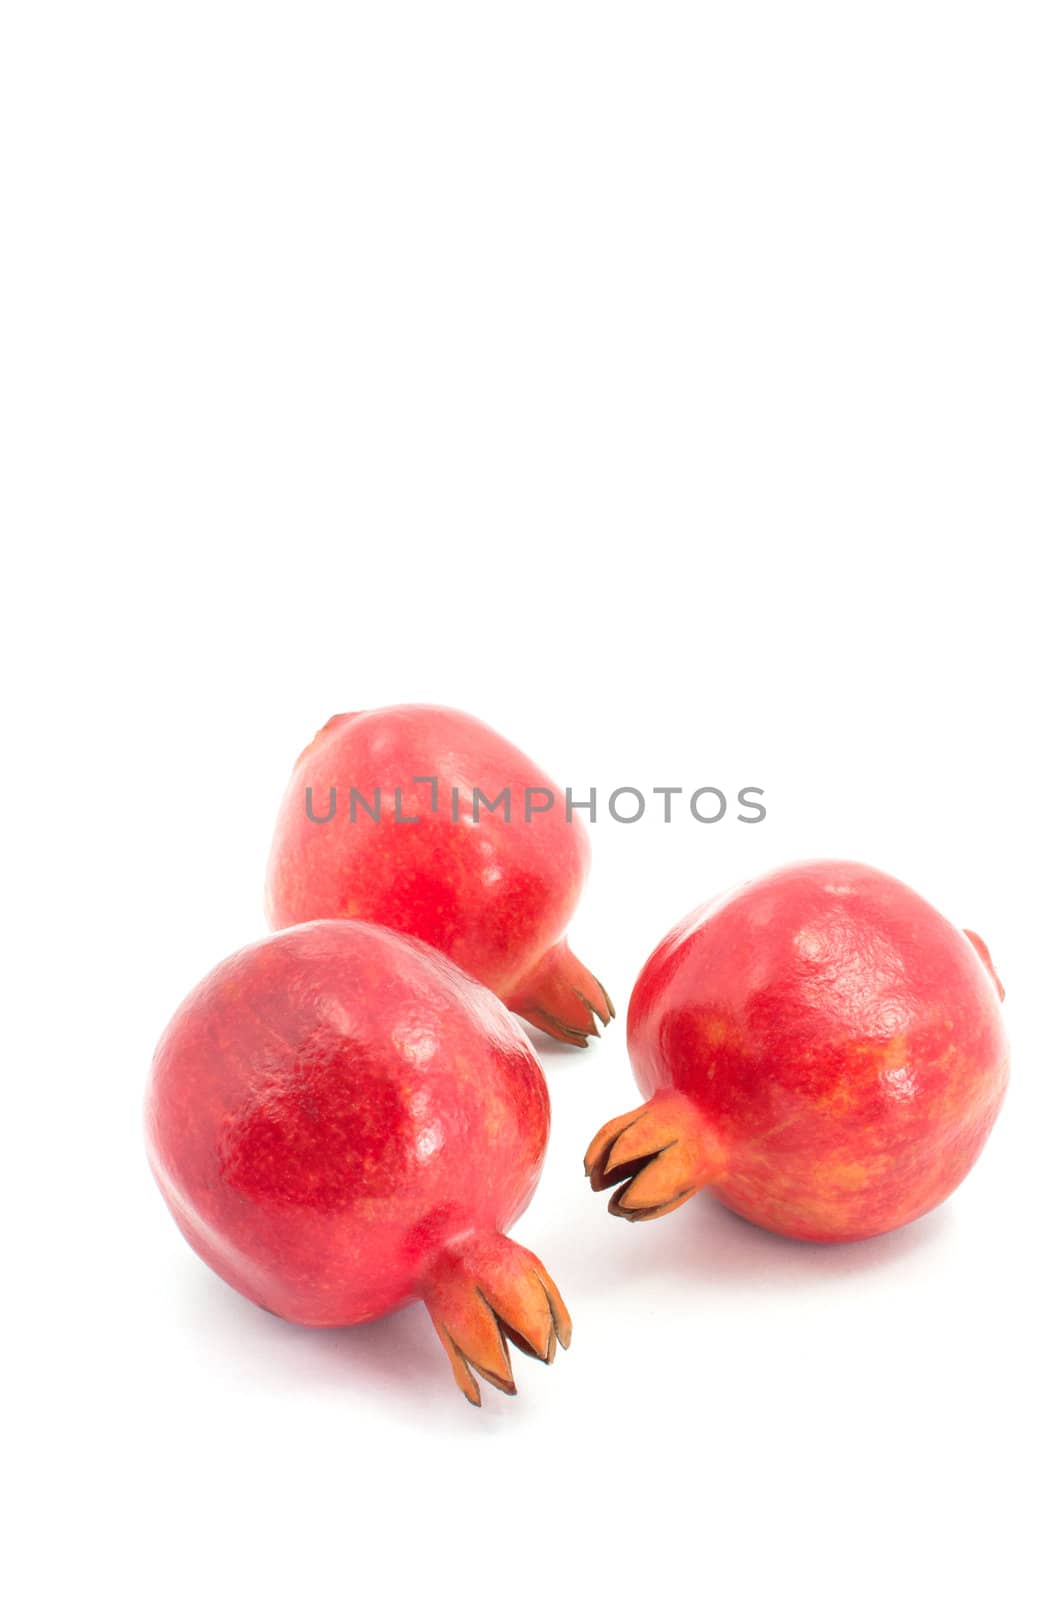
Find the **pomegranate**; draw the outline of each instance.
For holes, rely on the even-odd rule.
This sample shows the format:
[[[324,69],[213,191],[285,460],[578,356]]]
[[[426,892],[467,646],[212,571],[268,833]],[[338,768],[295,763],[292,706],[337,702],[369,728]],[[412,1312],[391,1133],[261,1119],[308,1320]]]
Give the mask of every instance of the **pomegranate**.
[[[570,951],[563,937],[589,866],[589,840],[584,826],[549,780],[518,749],[464,712],[415,704],[333,716],[298,759],[278,818],[268,872],[267,916],[274,929],[318,918],[353,917],[415,935],[443,952],[497,994],[509,1008],[554,1038],[582,1046],[615,1014],[605,989]]]
[[[903,883],[869,867],[846,862],[816,861],[783,867],[709,903],[678,925],[653,952],[637,980],[629,1010],[628,1047],[645,1105],[604,1125],[587,1152],[586,1169],[594,1190],[616,1187],[609,1210],[636,1222],[662,1216],[706,1186],[736,1213],[775,1232],[811,1241],[857,1240],[901,1227],[941,1203],[971,1169],[997,1115],[1008,1080],[1008,1056],[1000,1003],[1003,993],[982,940],[962,933]]]
[[[504,1235],[529,1202],[542,1168],[549,1124],[547,1087],[531,1045],[498,1000],[433,949],[391,931],[353,921],[319,921],[270,936],[223,961],[183,1002],[157,1047],[147,1099],[147,1138],[152,1169],[179,1228],[199,1255],[233,1288],[283,1318],[314,1327],[375,1320],[414,1298],[424,1299],[463,1393],[474,1405],[481,1402],[474,1371],[506,1393],[515,1392],[507,1341],[548,1363],[571,1335],[568,1314],[552,1280],[536,1257]]]

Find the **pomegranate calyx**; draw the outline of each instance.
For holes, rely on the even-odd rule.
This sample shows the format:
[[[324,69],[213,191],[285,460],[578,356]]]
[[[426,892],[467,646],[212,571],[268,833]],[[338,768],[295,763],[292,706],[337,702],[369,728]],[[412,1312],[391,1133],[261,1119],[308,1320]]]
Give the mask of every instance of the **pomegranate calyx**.
[[[571,1338],[571,1320],[555,1284],[537,1257],[501,1233],[474,1233],[452,1242],[434,1259],[422,1296],[451,1364],[456,1383],[473,1406],[481,1405],[480,1389],[474,1373],[510,1396],[516,1393],[508,1345],[547,1364],[553,1363],[558,1344],[567,1349]]]
[[[601,1129],[586,1152],[584,1167],[594,1192],[615,1188],[609,1204],[609,1212],[632,1222],[654,1220],[678,1208],[719,1171],[719,1163],[710,1131],[688,1097],[676,1091],[660,1092],[642,1107],[611,1120]]]
[[[615,1008],[605,988],[573,954],[564,940],[549,951],[520,982],[515,993],[505,998],[509,1008],[548,1035],[585,1049],[591,1036],[599,1036],[599,1021],[604,1028],[615,1016]]]
[[[974,948],[986,969],[997,990],[999,999],[1003,1001],[1005,997],[1005,989],[996,971],[986,943],[978,934],[969,929],[962,929],[963,932]]]

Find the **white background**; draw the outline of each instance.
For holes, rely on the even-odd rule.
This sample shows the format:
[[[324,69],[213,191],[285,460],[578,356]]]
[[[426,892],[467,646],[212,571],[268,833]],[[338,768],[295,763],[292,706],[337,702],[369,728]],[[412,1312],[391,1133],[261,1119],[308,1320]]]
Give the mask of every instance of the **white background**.
[[[1062,24],[1055,4],[268,4],[35,4],[5,7],[1,41],[4,509],[14,568],[5,587],[8,957],[5,970],[6,1421],[21,1501],[6,1554],[19,1596],[670,1593],[752,1596],[1050,1592],[1058,1581],[1060,973],[1059,712]],[[421,1307],[361,1331],[309,1332],[276,1323],[217,1282],[180,1240],[145,1170],[139,1106],[155,1038],[190,984],[229,950],[262,933],[262,876],[274,812],[296,752],[330,712],[411,700],[456,704],[483,717],[572,786],[762,785],[769,810],[762,826],[600,822],[572,945],[613,990],[622,1018],[590,1051],[543,1047],[556,1122],[542,1187],[515,1233],[548,1262],[574,1310],[575,1342],[550,1371],[519,1359],[519,1396],[464,1404]],[[829,1249],[786,1243],[732,1219],[703,1197],[657,1225],[624,1227],[585,1186],[580,1156],[601,1121],[637,1103],[624,1048],[622,1008],[642,960],[675,919],[720,887],[795,856],[855,856],[897,873],[988,942],[1007,987],[1014,1085],[976,1172],[938,1214],[879,1242]]]

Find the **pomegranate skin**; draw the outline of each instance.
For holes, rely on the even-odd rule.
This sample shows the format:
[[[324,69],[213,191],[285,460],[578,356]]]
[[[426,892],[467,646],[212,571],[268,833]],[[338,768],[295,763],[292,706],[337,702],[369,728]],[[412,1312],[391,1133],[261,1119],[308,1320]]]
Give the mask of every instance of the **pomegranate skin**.
[[[497,1322],[455,1339],[470,1305],[483,1312],[483,1285],[493,1306],[515,1297],[524,1310],[508,1307],[504,1322],[524,1333],[532,1352],[551,1359],[556,1336],[568,1342],[565,1311],[540,1263],[503,1235],[526,1207],[541,1172],[549,1126],[548,1094],[538,1062],[522,1031],[497,1000],[436,951],[391,931],[353,921],[319,921],[270,936],[226,959],[194,989],[168,1025],[155,1055],[145,1109],[150,1166],[179,1227],[193,1248],[227,1283],[263,1307],[291,1321],[319,1327],[366,1322],[420,1297],[428,1302],[462,1388],[479,1403],[468,1360],[497,1386],[513,1390],[508,1354]],[[446,1300],[448,1332],[433,1307]]]
[[[777,1233],[812,1241],[858,1240],[903,1226],[941,1203],[971,1169],[996,1118],[1008,1081],[1008,1057],[999,984],[982,941],[957,929],[905,884],[872,868],[849,862],[811,861],[775,871],[699,908],[660,943],[639,975],[629,1008],[628,1041],[635,1077],[648,1102],[641,1112],[606,1125],[588,1152],[588,1172],[598,1189],[626,1180],[610,1208],[635,1220],[663,1214],[705,1186],[741,1216]]]
[[[354,917],[415,936],[443,952],[521,1015],[553,1036],[580,1045],[614,1014],[606,991],[569,950],[564,937],[589,867],[590,841],[577,814],[567,821],[564,795],[519,750],[470,715],[441,707],[410,705],[337,715],[329,720],[297,761],[277,821],[267,875],[267,919],[274,929],[320,918]],[[509,792],[509,812],[487,809],[505,791]],[[336,813],[327,821],[310,820],[308,794],[316,817],[327,817],[334,796]],[[352,808],[350,790],[364,798]]]

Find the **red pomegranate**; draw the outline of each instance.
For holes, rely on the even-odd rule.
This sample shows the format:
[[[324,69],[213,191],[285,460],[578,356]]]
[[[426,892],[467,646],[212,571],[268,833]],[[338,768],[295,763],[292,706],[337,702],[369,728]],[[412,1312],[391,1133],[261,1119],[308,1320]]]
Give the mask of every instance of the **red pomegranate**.
[[[279,813],[268,872],[267,916],[274,929],[317,918],[354,917],[411,934],[441,950],[497,994],[510,1009],[554,1037],[580,1046],[615,1014],[605,989],[574,956],[563,939],[589,866],[589,836],[565,797],[521,752],[479,721],[459,711],[412,704],[333,716],[298,759]]]
[[[782,868],[711,902],[682,922],[656,949],[638,977],[629,1012],[628,1039],[635,1075],[647,1104],[606,1124],[587,1151],[586,1169],[595,1190],[618,1186],[609,1210],[636,1222],[664,1215],[706,1186],[739,1215],[775,1232],[811,1241],[857,1240],[900,1227],[942,1203],[972,1167],[999,1111],[1009,1072],[1001,1009],[1002,991],[982,940],[958,930],[907,886],[872,868],[847,862],[815,861]]]
[[[321,921],[266,938],[222,962],[182,1004],[157,1047],[147,1101],[147,1138],[152,1169],[179,1227],[194,1249],[228,1283],[262,1307],[310,1327],[355,1324],[375,1319],[416,1298],[424,1299],[466,1398],[480,1404],[473,1370],[509,1394],[515,1391],[506,1340],[547,1362],[570,1340],[570,1321],[557,1290],[539,1260],[504,1235],[529,1202],[541,1171],[549,1125],[548,1091],[532,1048],[500,1003],[437,952],[391,931],[353,921]]]

